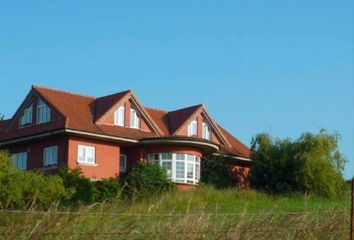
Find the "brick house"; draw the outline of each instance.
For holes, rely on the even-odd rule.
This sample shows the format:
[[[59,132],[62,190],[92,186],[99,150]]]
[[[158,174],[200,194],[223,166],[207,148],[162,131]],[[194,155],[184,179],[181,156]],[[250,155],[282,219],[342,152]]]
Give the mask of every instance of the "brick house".
[[[29,170],[54,171],[62,164],[66,164],[71,168],[80,167],[84,176],[95,179],[124,176],[138,161],[146,161],[160,164],[165,169],[172,180],[182,188],[188,188],[198,184],[200,177],[200,170],[201,158],[207,155],[216,154],[228,157],[233,166],[231,170],[235,175],[235,180],[244,185],[248,183],[248,174],[250,163],[250,150],[213,120],[203,104],[172,111],[167,111],[146,107],[142,105],[131,90],[98,98],[52,89],[36,86],[32,86],[30,91],[11,119],[0,121],[0,148],[9,150],[13,157],[14,162],[19,168]]]

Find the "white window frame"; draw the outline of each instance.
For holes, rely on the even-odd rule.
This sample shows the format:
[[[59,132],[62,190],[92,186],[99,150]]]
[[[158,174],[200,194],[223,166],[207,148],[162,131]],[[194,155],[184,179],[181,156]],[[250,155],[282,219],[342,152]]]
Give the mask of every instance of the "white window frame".
[[[198,123],[196,119],[194,119],[188,126],[188,136],[197,136],[198,134]]]
[[[114,125],[119,126],[125,126],[125,106],[123,103],[114,113]]]
[[[25,126],[23,125],[31,124],[32,122],[33,107],[31,103],[23,112],[23,113],[20,118],[20,126]]]
[[[13,163],[16,167],[20,169],[25,170],[27,169],[27,152],[20,152],[12,154],[12,157]]]
[[[127,170],[127,155],[125,154],[120,154],[119,165],[119,171],[123,173],[125,173]],[[122,163],[124,163],[123,166],[122,168]]]
[[[211,137],[212,133],[210,128],[208,124],[204,122],[202,124],[202,135],[203,139],[210,140],[211,140]]]
[[[37,112],[37,124],[49,122],[51,119],[51,110],[47,104],[41,99],[38,99]]]
[[[136,110],[137,109],[131,108],[130,111],[130,127],[133,128],[140,129],[140,118]]]
[[[91,146],[78,145],[78,155],[77,162],[81,164],[94,165],[96,165],[96,158],[95,147]],[[88,161],[88,152],[91,151],[92,151],[92,161]],[[80,153],[83,152],[83,156],[80,156]],[[82,157],[84,158],[81,158]]]
[[[43,166],[45,167],[52,166],[56,166],[58,163],[58,146],[51,146],[43,149]]]
[[[171,170],[172,173],[168,175],[171,178],[172,182],[178,183],[193,184],[198,184],[200,179],[200,157],[193,155],[181,153],[152,153],[148,154],[148,159],[149,163],[155,164],[159,164],[162,167],[163,162],[171,162],[172,169]],[[177,176],[177,165],[182,165],[184,169],[183,172],[183,177]],[[173,155],[171,160],[167,159],[164,159],[162,156],[165,154],[169,154]],[[188,166],[189,166],[191,165],[193,166],[192,171],[192,176],[188,176]]]

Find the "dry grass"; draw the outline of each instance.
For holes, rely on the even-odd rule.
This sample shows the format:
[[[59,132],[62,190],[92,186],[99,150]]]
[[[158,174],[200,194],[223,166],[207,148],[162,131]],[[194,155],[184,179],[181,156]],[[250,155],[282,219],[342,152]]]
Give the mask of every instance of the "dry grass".
[[[0,212],[0,239],[144,239],[299,239],[348,239],[349,233],[349,197],[343,200],[307,199],[300,197],[270,197],[256,192],[237,192],[233,190],[217,190],[205,188],[192,193],[171,193],[158,197],[135,203],[130,203],[119,201],[83,207],[74,210],[60,209],[54,206],[49,210],[44,212],[32,211],[8,211]]]

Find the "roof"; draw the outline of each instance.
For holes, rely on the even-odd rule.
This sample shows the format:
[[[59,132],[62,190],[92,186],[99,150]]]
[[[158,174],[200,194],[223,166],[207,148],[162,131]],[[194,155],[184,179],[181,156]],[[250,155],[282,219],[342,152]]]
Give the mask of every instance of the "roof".
[[[96,98],[96,97],[69,92],[38,86],[33,86],[30,93],[35,94],[42,98],[53,110],[62,116],[63,120],[50,124],[43,124],[29,128],[18,129],[13,132],[6,132],[5,128],[13,120],[0,121],[0,140],[5,140],[55,129],[68,129],[120,137],[138,140],[152,138],[169,138],[177,137],[176,132],[187,123],[198,112],[204,109],[203,105],[197,105],[172,111],[168,111],[142,106],[130,90],[121,92],[106,96]],[[97,120],[104,116],[113,106],[121,101],[126,97],[134,98],[147,118],[148,122],[157,130],[153,132],[98,123]],[[220,145],[221,152],[249,158],[250,154],[249,148],[238,140],[219,125],[215,124],[218,131],[228,144]],[[16,118],[15,114],[12,119]],[[186,136],[185,138],[192,139]],[[204,141],[200,138],[199,141]]]

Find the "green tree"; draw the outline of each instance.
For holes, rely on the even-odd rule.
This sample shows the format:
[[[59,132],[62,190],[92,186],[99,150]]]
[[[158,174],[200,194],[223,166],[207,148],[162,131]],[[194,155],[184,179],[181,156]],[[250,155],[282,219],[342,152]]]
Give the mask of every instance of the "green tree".
[[[321,130],[318,134],[305,133],[298,139],[294,141],[287,139],[282,140],[278,139],[274,139],[268,134],[259,134],[252,140],[252,151],[251,184],[254,188],[266,191],[272,193],[288,193],[292,192],[309,193],[315,194],[327,197],[338,197],[342,193],[344,185],[344,180],[342,174],[345,161],[338,149],[339,134],[330,135],[325,130]]]

